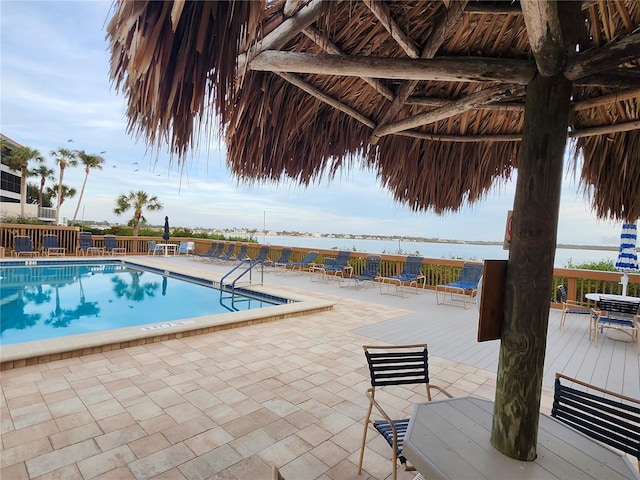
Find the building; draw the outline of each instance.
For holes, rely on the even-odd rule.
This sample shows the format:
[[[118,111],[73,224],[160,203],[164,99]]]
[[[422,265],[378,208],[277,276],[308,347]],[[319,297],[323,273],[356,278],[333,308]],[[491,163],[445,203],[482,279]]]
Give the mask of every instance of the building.
[[[21,185],[21,173],[11,168],[5,164],[5,157],[9,156],[14,148],[23,146],[1,133],[0,137],[3,143],[2,150],[0,154],[1,163],[0,178],[0,221],[6,217],[15,217],[19,216],[21,211],[20,206],[21,193],[20,189]],[[34,217],[41,221],[55,223],[55,208],[41,207],[35,204],[25,204],[25,216],[30,217]]]

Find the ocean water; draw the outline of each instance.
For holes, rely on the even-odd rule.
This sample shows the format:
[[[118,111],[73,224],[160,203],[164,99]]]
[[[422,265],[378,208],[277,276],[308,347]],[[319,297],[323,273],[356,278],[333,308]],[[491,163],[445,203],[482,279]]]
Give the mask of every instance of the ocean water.
[[[457,259],[475,261],[481,261],[487,259],[508,259],[508,251],[503,249],[501,245],[487,245],[448,243],[414,242],[403,240],[344,239],[338,238],[258,235],[255,239],[259,242],[271,245],[290,246],[305,248],[352,250],[376,254],[394,254],[411,255],[416,254],[429,258]],[[569,261],[576,264],[606,260],[616,261],[618,250],[598,250],[557,248],[554,264],[556,268],[566,267]]]

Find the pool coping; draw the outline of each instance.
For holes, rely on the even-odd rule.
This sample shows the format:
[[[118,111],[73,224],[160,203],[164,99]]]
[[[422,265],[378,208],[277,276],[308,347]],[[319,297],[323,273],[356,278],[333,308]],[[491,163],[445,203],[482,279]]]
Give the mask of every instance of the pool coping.
[[[104,332],[79,334],[66,337],[0,346],[0,371],[57,360],[98,353],[151,343],[156,343],[172,339],[204,334],[217,331],[273,321],[295,316],[305,315],[332,309],[336,302],[294,294],[256,284],[250,285],[244,284],[243,290],[252,291],[262,296],[279,297],[293,302],[264,308],[181,319],[169,322],[158,322],[116,329]],[[221,275],[213,271],[206,274],[201,271],[188,273],[179,264],[163,265],[163,270],[168,272],[200,279],[218,286]],[[158,269],[142,259],[119,257],[120,263],[138,265],[143,268]],[[103,257],[89,257],[80,261],[95,260],[101,261],[116,260]],[[48,261],[42,259],[42,263],[67,262],[63,259]],[[78,263],[79,259],[69,259],[68,263]],[[14,263],[24,263],[23,258]],[[4,258],[2,264],[8,263]]]

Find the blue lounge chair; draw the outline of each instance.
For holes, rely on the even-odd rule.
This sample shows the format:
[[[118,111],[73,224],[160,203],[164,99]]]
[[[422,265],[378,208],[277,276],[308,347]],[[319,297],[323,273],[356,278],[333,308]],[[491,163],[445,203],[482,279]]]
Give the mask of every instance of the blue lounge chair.
[[[311,281],[322,281],[329,282],[334,280],[338,277],[344,278],[345,272],[346,270],[348,272],[348,276],[351,276],[352,268],[348,263],[351,253],[350,251],[339,251],[336,257],[332,259],[330,258],[325,259],[324,265],[318,265],[310,267],[309,271],[311,274]]]
[[[59,247],[58,238],[56,235],[43,235],[43,251],[44,255],[49,256],[65,256],[66,252],[66,248]]]
[[[405,262],[401,274],[388,277],[379,277],[378,280],[382,294],[398,295],[402,297],[406,297],[405,293],[412,290],[406,290],[413,288],[414,293],[419,294],[418,282],[422,280],[422,289],[424,289],[426,278],[421,272],[423,261],[423,257],[419,256],[408,256]],[[394,292],[391,291],[391,286],[394,286]],[[386,291],[383,290],[386,284]]]
[[[247,256],[248,249],[248,245],[247,243],[243,243],[240,247],[240,248],[236,255],[231,257],[229,260],[232,261],[241,262],[248,259],[248,254]],[[220,259],[223,260],[225,259]]]
[[[232,243],[227,246],[226,252],[217,257],[211,259],[216,260],[223,261],[228,261],[235,257],[234,256],[234,255],[236,244]]]
[[[292,249],[287,247],[283,248],[279,257],[276,261],[266,263],[266,265],[276,268],[286,268],[290,264],[290,260]]]
[[[465,309],[469,308],[474,301],[477,292],[478,284],[482,275],[483,269],[483,264],[464,263],[457,281],[435,286],[436,296],[436,300],[438,305],[445,303],[448,295],[452,305],[461,306],[454,302],[461,302]],[[442,298],[439,296],[442,292]]]
[[[116,237],[117,236],[108,234],[104,236],[105,251],[111,255],[126,254],[126,247],[118,247]]]
[[[295,262],[291,262],[286,265],[287,269],[289,269],[293,271],[298,270],[300,271],[311,266],[313,262],[319,254],[317,251],[309,251],[301,261]]]
[[[76,255],[100,254],[104,254],[104,248],[100,247],[94,247],[92,234],[89,232],[81,232],[79,235],[79,245],[76,251]]]
[[[195,259],[205,260],[214,258],[220,255],[223,250],[224,246],[224,242],[213,242],[209,248],[205,253],[194,254],[193,257]]]
[[[354,277],[343,279],[345,278],[339,278],[339,287],[347,287],[353,280],[357,290],[362,290],[366,288],[367,284],[372,283],[379,277],[379,272],[381,261],[381,257],[376,255],[377,256],[366,256],[364,271],[359,275]]]
[[[33,250],[31,241],[30,237],[26,236],[16,236],[14,240],[14,247],[13,256],[19,257],[20,256],[36,256],[38,253]]]
[[[270,248],[268,245],[262,245],[256,258],[252,260],[252,264],[255,265],[260,263],[265,264],[265,263],[268,259],[268,255]]]

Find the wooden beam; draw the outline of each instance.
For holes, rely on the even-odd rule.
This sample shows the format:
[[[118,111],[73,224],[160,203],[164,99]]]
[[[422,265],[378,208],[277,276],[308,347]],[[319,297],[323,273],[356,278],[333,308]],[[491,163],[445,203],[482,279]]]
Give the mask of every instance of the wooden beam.
[[[369,127],[373,129],[375,126],[375,122],[374,122],[358,112],[358,111],[336,100],[320,90],[306,82],[299,77],[290,73],[280,72],[276,72],[276,74],[290,83],[300,88],[309,94],[327,104],[339,110]]]
[[[512,3],[504,2],[500,4],[490,3],[492,4],[482,4],[484,3],[474,1],[469,3],[464,10],[466,14],[487,14],[498,15],[505,14],[503,15],[513,14],[518,15],[523,13],[520,7],[517,3]]]
[[[476,82],[480,83],[491,82],[524,85],[535,75],[535,67],[526,60],[495,58],[486,58],[468,57],[460,58],[440,57],[432,59],[409,59],[378,57],[360,57],[273,51],[265,51],[254,58],[249,65],[249,69],[263,71],[301,73],[324,75],[358,76],[408,80],[424,80],[462,82]]]
[[[640,87],[640,68],[636,67],[633,68],[619,67],[617,68],[612,68],[606,71],[586,77],[574,81],[574,85],[582,87],[601,87],[609,89],[612,88],[624,89]]]
[[[636,89],[625,90],[611,94],[580,100],[572,104],[572,111],[578,111],[586,109],[593,108],[604,105],[608,105],[616,102],[634,99],[640,101],[640,88],[634,88]]]
[[[546,77],[553,76],[562,71],[565,55],[557,9],[556,1],[522,0],[520,1],[530,45],[540,74]]]
[[[569,137],[574,138],[578,138],[590,136],[609,134],[636,130],[640,130],[640,120],[635,120],[633,121],[611,125],[606,125],[595,127],[586,128],[569,132]]]
[[[408,130],[394,133],[395,135],[427,140],[446,142],[462,143],[485,142],[493,141],[494,142],[518,142],[522,140],[522,136],[520,133],[516,134],[501,134],[469,135],[443,135],[420,132],[415,130]]]
[[[312,26],[309,26],[302,32],[317,45],[328,53],[336,55],[341,55],[345,54],[325,35],[322,35],[319,31]],[[376,78],[364,77],[360,78],[371,86],[379,93],[392,102],[395,96],[389,88]]]
[[[416,105],[430,107],[442,107],[449,104],[452,100],[432,97],[409,97],[405,103],[408,105]],[[522,112],[524,111],[524,102],[497,102],[499,103],[487,104],[477,107],[477,109]]]
[[[286,18],[290,17],[295,14],[300,7],[301,4],[303,4],[303,0],[286,0],[283,9],[283,13],[285,17]]]
[[[467,4],[467,0],[461,0],[453,3],[448,9],[445,14],[435,26],[425,45],[421,54],[421,59],[433,58],[446,38],[446,34],[457,24],[463,13],[464,8]],[[399,88],[396,98],[392,104],[379,116],[378,123],[379,127],[396,118],[407,99],[414,91],[419,82],[414,80],[405,83]],[[373,145],[375,145],[379,137],[375,135],[375,131],[368,141]]]
[[[446,106],[433,111],[411,117],[376,128],[377,136],[382,136],[413,128],[418,126],[430,124],[457,115],[473,108],[489,102],[496,102],[506,97],[510,97],[523,88],[518,86],[510,85],[502,85],[479,91],[458,100],[452,101]]]
[[[585,51],[576,55],[574,63],[565,70],[565,76],[569,79],[574,81],[597,74],[604,73],[623,64],[640,59],[640,30],[634,33],[622,37],[618,40],[595,49]]]
[[[256,44],[251,46],[248,51],[238,55],[238,71],[243,72],[248,60],[250,61],[253,57],[266,50],[277,50],[281,48],[292,38],[314,22],[321,14],[326,0],[311,0],[307,5],[303,7],[293,16],[285,20],[276,28]]]
[[[417,47],[411,38],[406,35],[392,17],[387,7],[376,0],[363,0],[363,2],[376,17],[397,43],[410,58],[420,58],[420,53]]]

